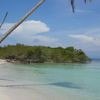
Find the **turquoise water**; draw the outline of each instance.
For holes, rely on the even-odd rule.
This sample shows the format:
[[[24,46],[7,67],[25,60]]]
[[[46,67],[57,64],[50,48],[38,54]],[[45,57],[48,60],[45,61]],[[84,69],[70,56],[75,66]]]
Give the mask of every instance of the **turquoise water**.
[[[20,84],[24,86],[27,85],[38,85],[45,86],[50,92],[52,89],[52,93],[56,93],[57,94],[62,96],[60,97],[64,97],[63,100],[67,100],[66,99],[68,96],[69,100],[100,100],[100,62],[98,61],[93,61],[93,62],[86,64],[34,64],[30,65],[14,64],[6,64],[0,65],[0,79],[1,81],[5,81],[5,84],[0,83],[0,87],[8,87],[11,85],[7,84],[11,81],[19,85],[21,85]],[[56,100],[55,98],[54,100]],[[59,100],[61,100],[60,98]]]

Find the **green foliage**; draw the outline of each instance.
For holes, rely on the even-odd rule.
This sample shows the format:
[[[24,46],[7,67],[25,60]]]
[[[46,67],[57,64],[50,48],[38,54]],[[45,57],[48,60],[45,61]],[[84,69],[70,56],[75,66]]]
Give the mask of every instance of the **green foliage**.
[[[19,44],[15,45],[9,45],[4,47],[0,47],[0,58],[2,59],[6,59],[10,61],[18,61],[24,63],[47,63],[45,62],[54,63],[62,63],[75,62],[79,62],[81,63],[86,62],[90,60],[85,53],[81,50],[77,50],[73,47],[64,48],[58,47],[59,48],[54,48],[42,46],[27,46]]]

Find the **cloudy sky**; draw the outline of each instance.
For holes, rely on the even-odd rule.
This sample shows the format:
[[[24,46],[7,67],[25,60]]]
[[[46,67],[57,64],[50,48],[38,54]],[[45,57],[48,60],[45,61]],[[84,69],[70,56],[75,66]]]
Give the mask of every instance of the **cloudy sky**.
[[[93,58],[100,58],[100,0],[93,0],[93,2],[89,3],[88,2],[86,6],[83,2],[83,0],[76,0],[76,10],[75,14],[72,13],[70,5],[69,0],[46,0],[46,2],[30,17],[19,27],[0,45],[14,44],[19,43],[30,45],[39,45],[50,46],[55,47],[60,46],[64,47],[73,46],[76,48],[84,50],[88,55],[89,56]],[[29,10],[40,0],[0,0],[0,21],[1,21],[6,11],[10,12],[9,13],[8,17],[5,23],[0,31],[0,36],[6,31],[13,25]]]

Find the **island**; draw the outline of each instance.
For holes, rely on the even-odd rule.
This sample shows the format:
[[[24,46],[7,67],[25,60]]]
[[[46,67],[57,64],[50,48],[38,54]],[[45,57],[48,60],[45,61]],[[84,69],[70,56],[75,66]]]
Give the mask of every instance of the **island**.
[[[1,47],[0,48],[0,59],[3,59],[9,62],[14,62],[25,63],[29,64],[27,63],[86,63],[90,61],[91,59],[80,49],[78,50],[73,47],[61,48],[63,47],[54,47],[38,46],[29,46],[21,44],[17,44],[15,45],[9,45]]]

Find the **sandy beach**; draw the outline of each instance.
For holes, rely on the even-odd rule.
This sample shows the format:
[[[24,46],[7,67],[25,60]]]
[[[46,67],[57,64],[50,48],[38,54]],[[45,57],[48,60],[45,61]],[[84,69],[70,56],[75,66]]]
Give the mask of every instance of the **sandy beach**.
[[[0,64],[3,64],[8,63],[6,60],[2,59],[0,59]]]
[[[8,94],[5,94],[3,90],[5,89],[1,87],[0,88],[0,100],[11,100],[9,96],[6,95]],[[3,64],[8,63],[5,61],[7,60],[0,59],[0,66],[1,64],[0,68],[2,65]],[[0,85],[3,83],[5,82],[1,79],[0,78],[0,82],[1,84]]]
[[[0,100],[11,100],[9,96],[8,96],[3,92],[3,88],[0,88]]]
[[[57,92],[58,91],[54,91],[54,88],[48,89],[48,86],[40,83],[34,83],[36,82],[29,84],[30,83],[19,82],[8,80],[0,80],[0,99],[3,100],[63,100],[60,98],[63,98],[63,96],[56,94]]]
[[[26,86],[24,85],[13,83],[8,82],[10,83],[5,83],[3,80],[2,84],[4,85],[0,85],[3,87],[1,88],[0,89],[0,99],[3,100],[62,100],[63,96],[59,96],[59,95],[55,93],[58,91],[54,92],[53,90],[47,90],[49,89],[44,86],[34,83],[33,86],[29,85],[30,86],[26,85]]]

